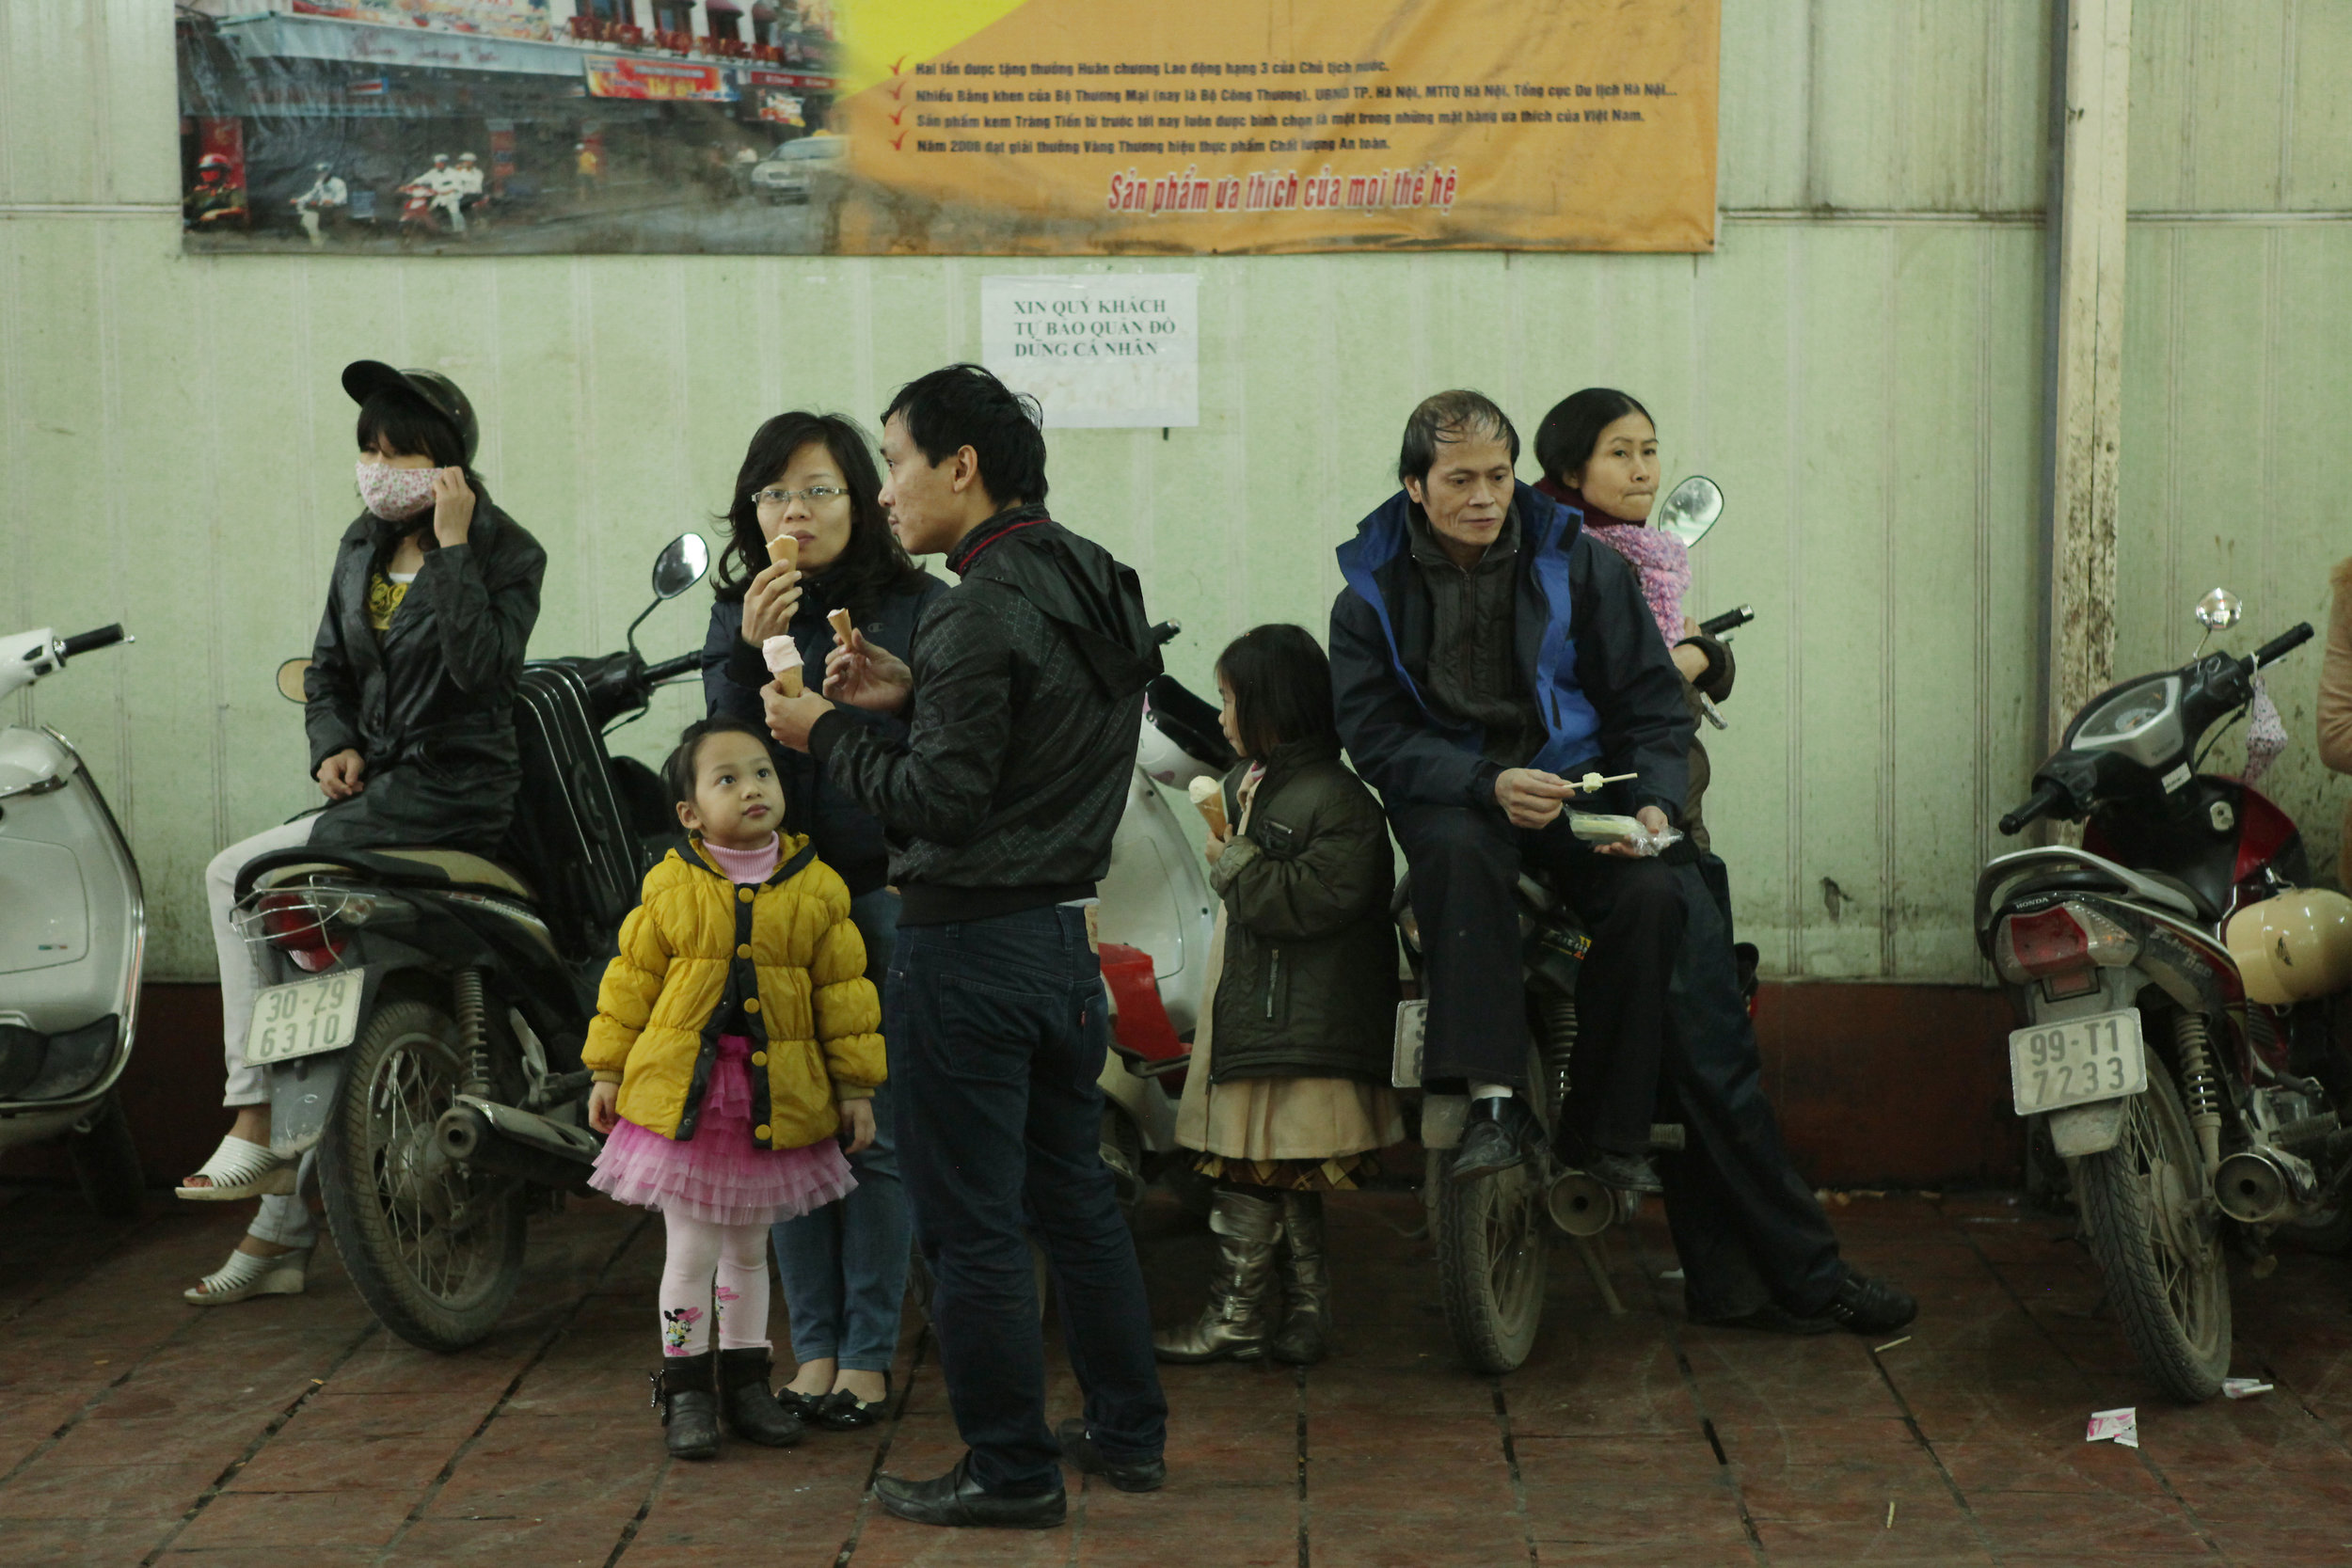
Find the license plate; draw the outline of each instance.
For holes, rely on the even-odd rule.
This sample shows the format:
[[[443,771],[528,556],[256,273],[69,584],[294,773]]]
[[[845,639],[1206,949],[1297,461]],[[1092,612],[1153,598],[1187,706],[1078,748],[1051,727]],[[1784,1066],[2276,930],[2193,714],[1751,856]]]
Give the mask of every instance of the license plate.
[[[2010,1037],[2014,1108],[2022,1116],[2143,1092],[2147,1086],[2147,1070],[2139,1016],[2135,1009],[2038,1023],[2013,1032]]]
[[[243,1056],[249,1067],[349,1047],[355,1042],[365,994],[365,971],[353,970],[264,990],[257,995]]]

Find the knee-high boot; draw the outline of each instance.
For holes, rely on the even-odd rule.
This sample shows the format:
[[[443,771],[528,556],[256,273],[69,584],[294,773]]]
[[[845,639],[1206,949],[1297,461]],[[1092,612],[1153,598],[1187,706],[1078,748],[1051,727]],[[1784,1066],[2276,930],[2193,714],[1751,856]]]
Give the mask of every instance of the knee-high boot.
[[[1304,1366],[1317,1363],[1327,1354],[1330,1320],[1330,1285],[1325,1248],[1322,1196],[1318,1192],[1287,1192],[1281,1197],[1283,1240],[1281,1270],[1285,1299],[1283,1321],[1268,1353],[1282,1363]]]
[[[1180,1363],[1255,1359],[1263,1354],[1269,1331],[1275,1252],[1281,1234],[1281,1205],[1273,1197],[1222,1187],[1215,1194],[1209,1223],[1217,1242],[1217,1258],[1206,1306],[1199,1321],[1154,1336],[1154,1350],[1160,1360]]]

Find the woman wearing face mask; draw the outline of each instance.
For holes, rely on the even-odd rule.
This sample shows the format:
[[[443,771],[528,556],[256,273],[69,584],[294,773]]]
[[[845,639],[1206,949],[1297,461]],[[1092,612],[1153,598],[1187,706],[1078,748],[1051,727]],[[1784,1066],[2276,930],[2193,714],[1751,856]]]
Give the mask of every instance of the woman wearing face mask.
[[[360,360],[344,369],[342,385],[358,404],[357,483],[364,510],[344,532],[331,572],[324,615],[305,683],[311,771],[327,801],[324,808],[230,846],[211,862],[205,878],[222,982],[230,1133],[178,1194],[188,1200],[227,1201],[260,1196],[261,1212],[227,1264],[183,1295],[203,1306],[302,1291],[316,1227],[294,1185],[295,1164],[269,1149],[269,1085],[241,1056],[258,979],[244,940],[230,923],[238,872],[261,853],[303,846],[440,846],[494,855],[511,820],[520,773],[510,710],[537,610],[546,556],[534,539],[496,506],[470,466],[477,428],[472,409],[456,386],[439,374]]]
[[[903,657],[925,607],[947,586],[913,565],[893,533],[880,501],[880,476],[866,435],[843,416],[797,411],[769,419],[755,434],[740,468],[727,517],[731,537],[714,578],[716,595],[704,654],[708,711],[765,726],[760,689],[771,679],[761,648],[768,639],[789,635],[799,649],[809,689],[817,687],[834,637],[827,615],[844,610],[866,639]],[[849,1157],[858,1185],[844,1199],[773,1227],[777,1265],[787,1300],[796,1372],[777,1400],[812,1427],[851,1431],[881,1419],[897,1342],[912,1239],[893,1136],[892,1086],[886,1082],[873,1097],[873,1144]],[[879,985],[887,970],[898,923],[898,895],[886,886],[888,853],[882,826],[801,752],[774,750],[786,800],[785,832],[808,833],[819,859],[844,878],[867,956],[867,976]],[[898,721],[844,705],[854,720],[887,726]]]

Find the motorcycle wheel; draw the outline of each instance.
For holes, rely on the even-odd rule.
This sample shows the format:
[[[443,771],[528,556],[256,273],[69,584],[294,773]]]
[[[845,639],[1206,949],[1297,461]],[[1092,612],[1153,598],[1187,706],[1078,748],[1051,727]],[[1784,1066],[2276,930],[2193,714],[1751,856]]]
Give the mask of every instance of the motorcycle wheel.
[[[144,1212],[144,1170],[119,1092],[109,1091],[93,1114],[87,1130],[69,1134],[66,1145],[70,1163],[81,1194],[98,1214],[113,1221],[137,1218]]]
[[[341,1099],[329,1117],[319,1146],[320,1184],[336,1245],[358,1291],[387,1328],[414,1345],[441,1352],[464,1349],[490,1332],[517,1290],[523,1262],[527,1227],[522,1182],[474,1174],[442,1155],[435,1132],[438,1118],[453,1103],[465,1076],[458,1030],[447,1012],[432,1003],[407,999],[381,1008],[369,1020],[353,1050]]]
[[[2079,1160],[2076,1185],[2088,1244],[2101,1271],[2126,1340],[2169,1398],[2185,1403],[2200,1403],[2216,1396],[2228,1370],[2232,1346],[2231,1301],[2218,1208],[2204,1190],[2199,1146],[2166,1065],[2152,1053],[2148,1059],[2149,1089],[2130,1103],[2115,1148]]]
[[[1463,1359],[1476,1371],[1496,1376],[1517,1370],[1532,1351],[1540,1323],[1545,1290],[1548,1219],[1543,1201],[1544,1186],[1532,1164],[1522,1164],[1477,1180],[1458,1184],[1440,1173],[1433,1229],[1443,1313]]]

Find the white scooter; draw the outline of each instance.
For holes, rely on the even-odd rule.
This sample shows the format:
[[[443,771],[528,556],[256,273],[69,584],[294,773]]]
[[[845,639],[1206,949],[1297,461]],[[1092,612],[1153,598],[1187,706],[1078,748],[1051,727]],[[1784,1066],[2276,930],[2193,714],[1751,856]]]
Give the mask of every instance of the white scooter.
[[[131,850],[102,793],[69,740],[46,725],[0,728],[0,1150],[63,1134],[80,1188],[96,1211],[110,1218],[135,1217],[142,1209],[143,1172],[116,1086],[129,1061],[135,1034],[145,937],[142,884]],[[0,699],[29,686],[87,651],[129,641],[118,625],[60,639],[46,626],[0,638]]]
[[[1184,792],[1196,777],[1221,777],[1236,760],[1221,731],[1216,709],[1165,673],[1150,684],[1125,810],[1115,833],[1110,869],[1099,883],[1102,954],[1116,1045],[1098,1080],[1105,1097],[1101,1151],[1130,1215],[1175,1149],[1175,1105],[1165,1084],[1186,1066],[1200,1006],[1216,911],[1200,860],[1161,788]],[[1162,623],[1153,633],[1163,645],[1179,634],[1176,623]]]

